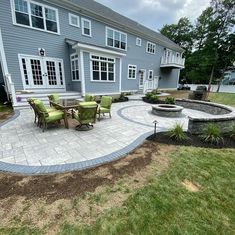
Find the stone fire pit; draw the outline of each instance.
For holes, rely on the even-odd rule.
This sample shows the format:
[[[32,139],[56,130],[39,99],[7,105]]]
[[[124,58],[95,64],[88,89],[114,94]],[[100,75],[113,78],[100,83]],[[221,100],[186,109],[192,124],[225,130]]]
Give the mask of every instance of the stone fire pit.
[[[175,105],[167,104],[161,104],[157,105],[153,105],[152,108],[152,112],[154,115],[166,117],[172,117],[172,118],[176,117],[180,117],[182,114],[183,107]]]

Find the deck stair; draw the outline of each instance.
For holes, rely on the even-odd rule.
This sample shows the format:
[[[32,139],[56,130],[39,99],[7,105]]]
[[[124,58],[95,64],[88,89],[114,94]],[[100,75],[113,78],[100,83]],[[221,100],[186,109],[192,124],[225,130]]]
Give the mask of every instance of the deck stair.
[[[41,100],[47,105],[49,104],[48,95],[55,93],[59,94],[60,98],[65,99],[82,99],[81,93],[72,91],[69,91],[65,92],[40,92],[21,94],[16,94],[17,99],[17,103],[14,105],[14,109],[20,109],[29,108],[29,104],[27,103],[27,99],[31,97],[40,99]]]

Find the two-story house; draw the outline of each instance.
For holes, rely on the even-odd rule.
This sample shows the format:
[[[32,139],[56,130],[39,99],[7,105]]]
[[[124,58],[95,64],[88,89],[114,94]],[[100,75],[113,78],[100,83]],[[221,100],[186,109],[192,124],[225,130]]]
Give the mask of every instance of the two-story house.
[[[183,49],[164,36],[130,19],[119,14],[107,7],[92,0],[2,0],[0,6],[0,80],[4,80],[9,92],[13,98],[14,106],[17,106],[16,92],[28,90],[34,92],[77,92],[83,95],[87,93],[98,94],[116,94],[127,91],[141,91],[145,92],[149,89],[157,88],[174,89],[178,84],[180,69],[184,67],[184,61],[182,57]]]

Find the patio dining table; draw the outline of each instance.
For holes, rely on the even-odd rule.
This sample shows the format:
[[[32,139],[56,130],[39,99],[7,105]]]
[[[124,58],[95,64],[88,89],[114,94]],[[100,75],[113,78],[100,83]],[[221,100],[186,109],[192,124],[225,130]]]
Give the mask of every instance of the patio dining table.
[[[52,106],[56,108],[57,109],[63,110],[64,114],[64,120],[65,126],[68,130],[69,129],[68,118],[68,110],[77,108],[79,106],[79,102],[81,101],[74,99],[61,99],[57,102],[50,101],[50,106]],[[72,114],[73,116],[73,111]]]
[[[72,110],[77,108],[80,105],[84,106],[88,105],[97,105],[96,101],[86,102],[74,99],[61,99],[57,102],[50,101],[50,106],[52,106],[56,108],[56,109],[63,110],[64,114],[64,120],[65,126],[68,130],[69,129],[68,118],[68,110],[72,109]],[[72,118],[73,116],[73,110],[72,112]]]

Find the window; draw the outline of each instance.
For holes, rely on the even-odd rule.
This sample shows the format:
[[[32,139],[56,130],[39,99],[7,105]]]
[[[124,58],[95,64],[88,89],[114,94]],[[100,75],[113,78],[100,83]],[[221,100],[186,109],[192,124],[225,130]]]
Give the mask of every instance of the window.
[[[57,9],[52,8],[45,5],[39,4],[32,1],[26,0],[11,0],[15,3],[13,4],[14,14],[14,23],[24,26],[27,26],[32,28],[49,32],[58,33],[58,13]]]
[[[86,36],[91,36],[91,21],[86,19],[82,18],[82,34]]]
[[[156,50],[156,44],[149,42],[147,42],[146,52],[147,52],[151,54],[155,54]]]
[[[141,46],[142,42],[143,41],[139,38],[136,38],[136,44],[137,46]]]
[[[110,28],[106,27],[106,46],[107,46],[124,50],[126,50],[127,46],[127,34],[121,32]]]
[[[148,73],[148,80],[152,80],[153,78],[153,70],[149,70]]]
[[[109,58],[104,56],[92,55],[91,56],[91,63],[92,69],[91,67],[92,79],[94,81],[99,81],[110,82],[114,82],[115,80],[114,73],[115,75],[115,59],[113,58]]]
[[[80,27],[80,20],[79,16],[69,13],[69,24],[76,27]]]
[[[136,65],[128,65],[128,79],[136,79],[136,75],[137,67]]]
[[[77,81],[81,80],[79,78],[79,61],[78,54],[72,54],[70,57],[71,65],[72,81]]]

